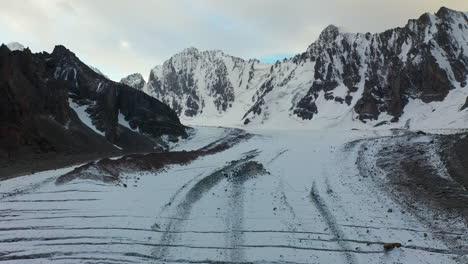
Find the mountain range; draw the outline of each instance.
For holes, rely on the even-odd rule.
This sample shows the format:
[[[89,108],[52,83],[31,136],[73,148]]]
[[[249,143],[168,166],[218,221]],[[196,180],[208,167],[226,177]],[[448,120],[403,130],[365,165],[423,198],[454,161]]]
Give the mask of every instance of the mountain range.
[[[401,27],[374,34],[348,33],[336,26],[328,26],[304,53],[272,64],[230,56],[221,51],[204,51],[188,48],[151,70],[147,83],[139,72],[115,82],[98,69],[87,65],[65,46],[57,45],[52,52],[34,53],[17,42],[0,46],[0,263],[255,263],[427,264],[431,263],[468,264],[468,13],[442,8],[435,14],[425,14]],[[90,36],[82,41],[95,41]],[[113,5],[104,8],[114,11]]]
[[[380,33],[348,33],[336,26],[329,25],[305,52],[272,64],[263,63],[255,59],[246,60],[218,51],[200,51],[195,48],[187,48],[151,70],[147,81],[137,72],[116,83],[97,69],[83,63],[73,52],[62,46],[56,46],[52,53],[33,53],[18,42],[0,46],[0,114],[1,154],[7,163],[11,156],[22,157],[26,165],[31,160],[54,160],[58,157],[76,161],[95,156],[112,156],[120,153],[161,151],[167,149],[169,142],[187,136],[186,128],[181,122],[188,125],[252,127],[283,129],[296,128],[313,128],[364,129],[372,127],[421,129],[442,128],[465,128],[468,121],[468,13],[442,7],[436,14],[425,13],[417,19],[409,20],[405,26]],[[17,168],[30,167],[18,162]]]
[[[468,69],[468,14],[443,7],[435,14],[426,13],[417,19],[409,20],[405,26],[388,30],[381,33],[348,33],[336,26],[331,25],[324,29],[317,40],[308,47],[306,51],[291,58],[270,65],[253,59],[247,60],[225,54],[221,51],[200,51],[195,48],[187,48],[151,70],[146,84],[140,75],[131,75],[122,81],[139,89],[171,106],[183,121],[189,124],[233,125],[238,126],[245,124],[267,127],[277,127],[281,125],[318,128],[327,127],[364,127],[385,125],[393,127],[431,128],[437,126],[464,127],[468,118],[466,111],[468,96],[466,89]]]

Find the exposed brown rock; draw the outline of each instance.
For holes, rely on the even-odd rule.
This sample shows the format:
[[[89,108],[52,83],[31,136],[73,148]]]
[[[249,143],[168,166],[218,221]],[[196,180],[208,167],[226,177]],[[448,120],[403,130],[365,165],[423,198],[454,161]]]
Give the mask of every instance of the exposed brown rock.
[[[401,243],[384,243],[384,245],[383,246],[385,251],[389,251],[395,248],[400,248],[402,246]]]

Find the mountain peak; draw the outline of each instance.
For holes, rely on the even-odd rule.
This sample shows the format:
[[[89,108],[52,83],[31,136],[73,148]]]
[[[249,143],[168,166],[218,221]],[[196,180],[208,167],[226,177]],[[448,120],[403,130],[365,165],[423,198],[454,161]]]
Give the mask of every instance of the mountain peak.
[[[445,19],[456,16],[460,16],[464,17],[463,12],[458,11],[445,7],[441,7],[435,14],[438,18]]]
[[[436,13],[436,14],[438,17],[442,17],[448,14],[453,13],[457,13],[457,11],[451,9],[444,6],[442,6]]]
[[[75,56],[75,54],[64,46],[62,45],[56,45],[52,53],[53,55],[66,56],[72,55]]]
[[[183,54],[198,54],[199,52],[200,51],[196,48],[194,47],[190,47],[185,49],[180,53]]]
[[[11,51],[16,51],[16,50],[20,51],[24,51],[25,47],[21,44],[17,42],[11,42],[6,45],[10,50]]]
[[[328,26],[320,33],[319,40],[327,41],[326,42],[335,40],[336,38],[340,33],[341,32],[340,29],[336,26],[332,24]]]
[[[124,78],[121,79],[120,83],[122,83],[138,90],[142,90],[146,83],[143,77],[140,73],[133,73]]]
[[[201,51],[198,49],[194,47],[189,47],[176,54],[176,56],[185,56],[183,57],[190,56],[204,56],[209,55],[207,56],[223,55],[227,55],[221,50],[207,50]]]

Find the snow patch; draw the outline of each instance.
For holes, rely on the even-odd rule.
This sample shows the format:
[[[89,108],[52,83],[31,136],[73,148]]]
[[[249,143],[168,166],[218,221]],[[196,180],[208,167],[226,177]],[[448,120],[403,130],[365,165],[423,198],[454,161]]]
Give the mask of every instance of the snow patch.
[[[81,106],[74,102],[73,101],[70,97],[69,99],[69,104],[72,109],[76,112],[79,118],[84,124],[90,128],[95,132],[100,135],[105,137],[105,133],[97,129],[93,124],[93,122],[90,116],[86,111],[86,109],[89,107],[86,105],[81,105]]]

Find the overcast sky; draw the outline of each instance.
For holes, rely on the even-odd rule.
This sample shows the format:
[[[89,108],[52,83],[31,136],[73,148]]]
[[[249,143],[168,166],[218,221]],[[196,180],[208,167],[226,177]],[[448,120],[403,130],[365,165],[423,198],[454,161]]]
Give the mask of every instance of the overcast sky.
[[[379,32],[392,27],[403,26],[408,19],[418,17],[425,12],[434,13],[442,6],[468,12],[468,0],[257,0],[67,0],[15,0],[13,1],[2,1],[0,11],[0,42],[17,41],[35,51],[51,51],[56,44],[62,44],[72,50],[85,62],[100,69],[113,80],[117,80],[131,73],[140,72],[146,79],[151,68],[162,63],[175,53],[192,46],[202,50],[220,49],[229,54],[245,58],[255,58],[268,61],[302,52],[316,39],[323,28],[330,24],[334,24],[352,32]]]

